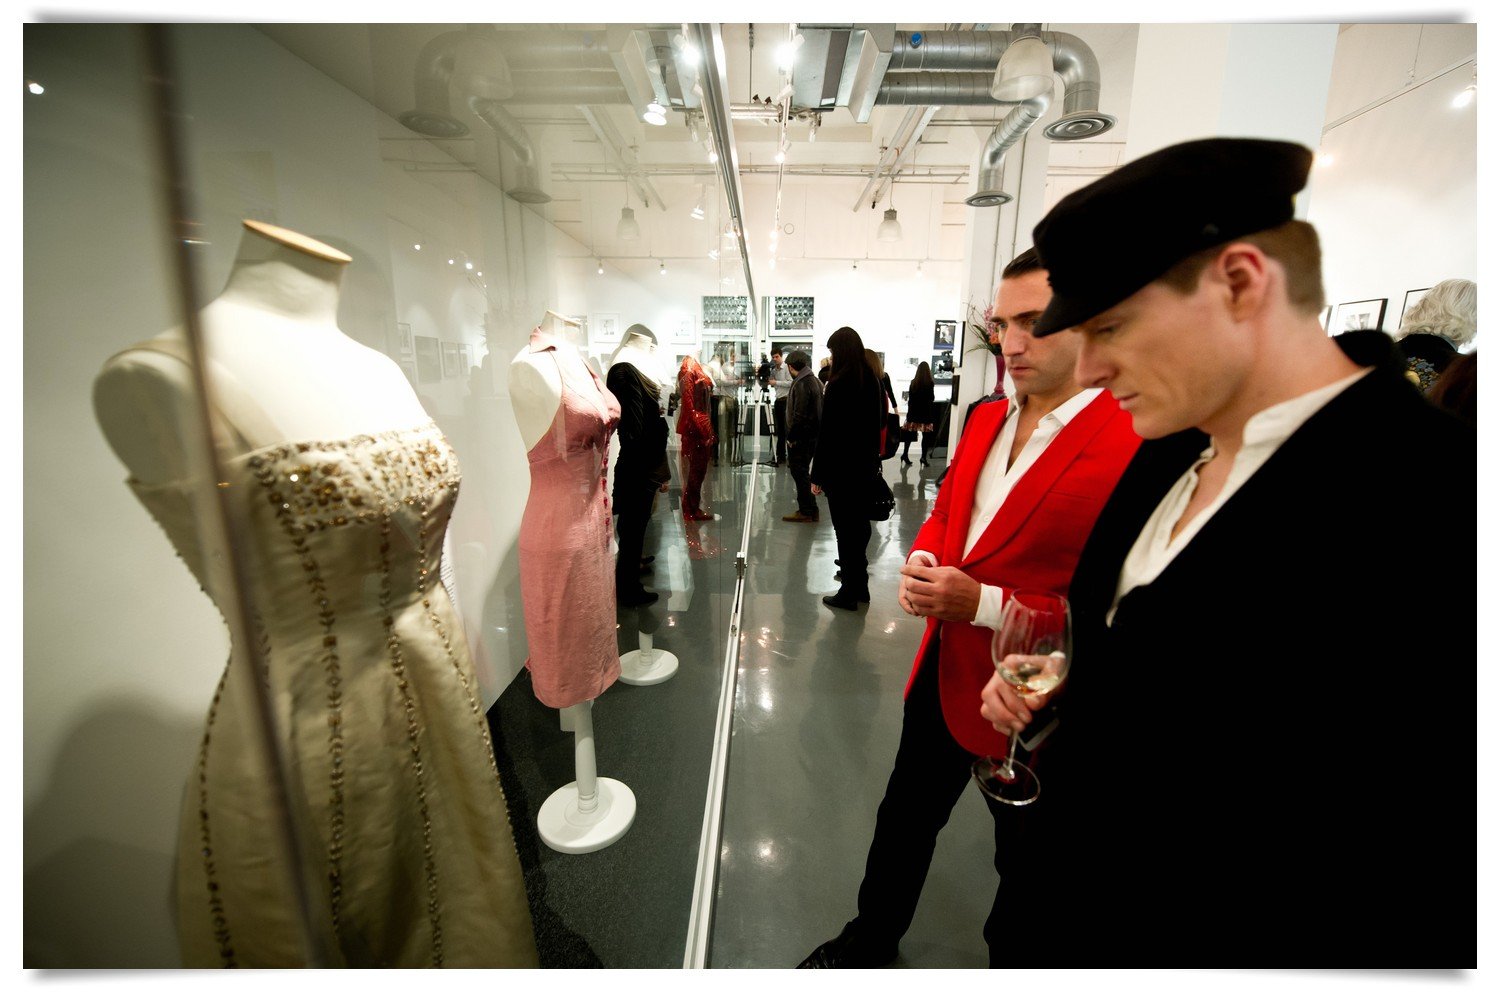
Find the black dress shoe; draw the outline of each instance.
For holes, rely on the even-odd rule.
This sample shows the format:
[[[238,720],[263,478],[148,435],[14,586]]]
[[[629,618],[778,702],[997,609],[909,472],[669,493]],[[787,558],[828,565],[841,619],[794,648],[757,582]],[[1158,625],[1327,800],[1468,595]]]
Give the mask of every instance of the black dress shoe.
[[[856,611],[861,602],[868,602],[868,594],[862,600],[859,595],[841,588],[838,592],[832,595],[822,597],[822,602],[829,607],[852,611]]]
[[[858,937],[854,929],[856,923],[852,922],[845,926],[839,935],[816,948],[799,964],[797,968],[867,968],[882,967],[894,961],[898,952],[897,945],[881,945],[873,947]]]
[[[617,606],[622,607],[634,607],[652,604],[659,600],[659,593],[642,589],[638,590],[627,590],[617,592]]]

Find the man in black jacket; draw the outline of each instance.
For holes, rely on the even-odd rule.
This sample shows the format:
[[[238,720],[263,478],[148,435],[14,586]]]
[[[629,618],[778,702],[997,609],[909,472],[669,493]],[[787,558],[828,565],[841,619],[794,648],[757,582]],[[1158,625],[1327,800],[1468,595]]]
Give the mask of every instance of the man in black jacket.
[[[788,466],[797,487],[798,511],[781,518],[788,522],[816,522],[819,518],[818,504],[811,490],[809,471],[816,447],[821,418],[822,384],[810,369],[810,358],[806,352],[798,350],[790,353],[785,360],[794,377],[786,399],[786,430]]]
[[[1070,585],[1075,631],[1073,667],[1056,703],[1061,721],[1038,763],[1044,792],[1025,823],[1027,857],[1009,879],[1018,913],[1017,961],[1188,967],[1474,967],[1476,962],[1475,433],[1428,403],[1406,380],[1389,338],[1373,330],[1328,338],[1317,319],[1324,302],[1317,232],[1293,216],[1293,195],[1305,185],[1312,152],[1285,142],[1214,138],[1170,147],[1135,161],[1061,200],[1033,232],[1055,293],[1032,334],[1079,333],[1078,382],[1110,389],[1145,440],[1097,521]],[[983,690],[983,713],[1005,733],[1029,723],[1029,709],[997,677]],[[1403,514],[1418,506],[1442,521],[1431,534],[1402,529]],[[1100,232],[1132,231],[1128,251]]]

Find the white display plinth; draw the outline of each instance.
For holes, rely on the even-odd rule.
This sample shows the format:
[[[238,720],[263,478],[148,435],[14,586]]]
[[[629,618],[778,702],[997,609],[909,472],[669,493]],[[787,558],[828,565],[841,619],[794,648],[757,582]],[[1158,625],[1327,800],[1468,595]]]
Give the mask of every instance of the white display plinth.
[[[617,780],[601,777],[596,779],[596,807],[588,813],[581,810],[578,783],[574,782],[557,790],[543,803],[538,816],[538,835],[549,848],[565,854],[584,854],[604,848],[621,838],[632,824],[636,809],[636,799],[628,786]]]
[[[640,638],[640,648],[626,653],[621,658],[621,668],[620,681],[630,685],[643,686],[656,685],[669,679],[677,672],[679,665],[678,659],[673,653],[653,648],[651,634],[641,633]]]

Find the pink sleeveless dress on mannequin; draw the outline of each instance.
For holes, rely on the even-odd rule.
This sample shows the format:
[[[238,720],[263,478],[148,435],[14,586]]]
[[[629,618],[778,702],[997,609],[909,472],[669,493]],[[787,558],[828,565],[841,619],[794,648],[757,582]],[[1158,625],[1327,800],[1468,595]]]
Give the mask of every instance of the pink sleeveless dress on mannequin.
[[[619,678],[620,662],[616,638],[614,564],[610,546],[611,514],[606,483],[609,442],[621,414],[618,401],[580,357],[559,354],[558,348],[573,348],[538,329],[532,330],[530,353],[552,352],[563,384],[561,401],[551,428],[528,453],[532,484],[522,521],[519,541],[522,594],[534,694],[546,706],[562,708],[595,698]]]

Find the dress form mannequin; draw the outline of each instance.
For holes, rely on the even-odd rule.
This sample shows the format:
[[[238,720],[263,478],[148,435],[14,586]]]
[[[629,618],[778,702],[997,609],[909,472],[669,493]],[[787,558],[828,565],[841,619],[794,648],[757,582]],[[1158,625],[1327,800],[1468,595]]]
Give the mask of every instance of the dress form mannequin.
[[[588,853],[612,844],[626,833],[634,819],[636,800],[628,786],[617,780],[597,776],[591,711],[592,699],[560,707],[560,727],[575,734],[575,781],[552,793],[538,812],[538,834],[549,847],[563,853]],[[575,383],[589,380],[591,374],[581,352],[583,341],[579,324],[550,310],[544,314],[533,336],[533,343],[522,348],[510,365],[509,384],[516,419],[526,451],[534,452],[557,427],[568,387],[561,368],[569,367],[568,379]],[[523,569],[527,549],[523,546]]]
[[[287,799],[301,814],[312,913],[334,936],[329,965],[535,965],[537,960],[520,873],[484,717],[457,614],[437,578],[442,540],[459,485],[456,458],[393,361],[345,336],[336,325],[338,294],[348,255],[292,231],[248,221],[226,290],[198,314],[218,454],[217,495],[234,528],[249,610],[245,632],[264,641],[253,650],[239,639],[212,703],[184,803],[178,862],[179,936],[186,964],[285,967],[303,965],[286,888],[277,876],[265,764],[247,734],[247,695],[261,677],[268,684],[287,761]],[[201,546],[193,487],[207,470],[190,439],[200,434],[184,332],[172,329],[109,360],[95,383],[94,403],[105,436],[132,474],[128,482],[213,598],[222,603],[234,591],[217,580],[212,549]],[[398,898],[426,879],[426,899]],[[423,838],[420,845],[392,845],[392,838]],[[263,669],[245,662],[262,654]]]
[[[672,652],[653,648],[652,633],[643,625],[639,633],[639,649],[628,652],[621,657],[621,681],[634,685],[655,685],[670,679],[679,667],[678,659]],[[621,345],[611,357],[611,368],[620,364],[632,366],[643,378],[656,382],[660,381],[659,363],[655,354],[656,340],[639,325],[633,325],[626,333]],[[626,522],[622,515],[621,524],[622,544],[627,543],[625,538]],[[622,568],[634,567],[622,559]]]

